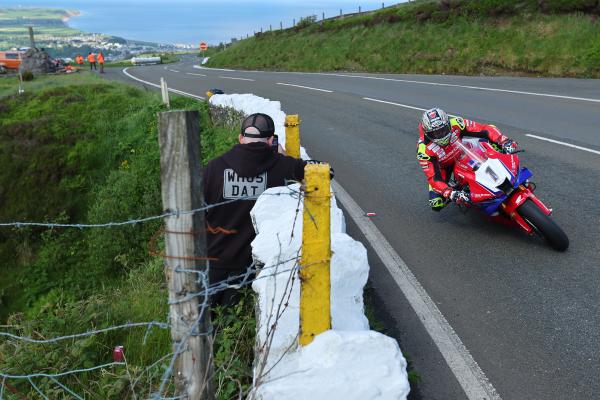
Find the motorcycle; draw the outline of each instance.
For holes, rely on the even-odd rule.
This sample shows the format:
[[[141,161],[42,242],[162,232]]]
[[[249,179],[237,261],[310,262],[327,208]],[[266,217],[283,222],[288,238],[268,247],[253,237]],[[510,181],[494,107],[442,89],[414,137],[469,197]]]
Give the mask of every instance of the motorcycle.
[[[543,203],[534,193],[536,186],[528,180],[534,175],[525,167],[520,167],[519,162],[518,152],[506,153],[498,151],[485,139],[465,138],[456,142],[462,154],[454,165],[453,174],[454,185],[467,194],[467,200],[462,203],[467,207],[477,209],[498,222],[513,226],[517,226],[529,234],[537,233],[545,239],[551,247],[559,251],[565,251],[569,245],[569,240],[566,234],[551,218],[552,210]]]

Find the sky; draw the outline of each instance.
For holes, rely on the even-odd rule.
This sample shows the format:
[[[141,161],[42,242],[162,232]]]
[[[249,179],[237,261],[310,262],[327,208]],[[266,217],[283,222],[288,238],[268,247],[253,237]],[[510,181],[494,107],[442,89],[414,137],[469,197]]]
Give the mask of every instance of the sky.
[[[284,28],[292,26],[294,20],[311,15],[317,15],[319,20],[325,12],[325,18],[340,14],[340,9],[345,13],[358,12],[359,5],[363,11],[381,8],[382,0],[335,0],[326,2],[281,0],[252,1],[236,0],[120,0],[0,0],[0,7],[31,6],[77,9],[83,12],[82,16],[70,19],[69,26],[89,32],[105,33],[132,39],[163,43],[179,43],[194,44],[204,41],[210,44],[228,42],[233,38],[245,37],[257,31],[269,29],[269,24],[276,30],[282,23]],[[384,4],[389,5],[399,2],[391,1]]]

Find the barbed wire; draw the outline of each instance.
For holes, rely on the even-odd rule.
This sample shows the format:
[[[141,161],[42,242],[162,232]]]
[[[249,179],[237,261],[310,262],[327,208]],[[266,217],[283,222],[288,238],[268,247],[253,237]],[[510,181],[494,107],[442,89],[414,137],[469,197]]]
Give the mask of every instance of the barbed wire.
[[[76,374],[95,371],[101,369],[105,369],[112,366],[116,366],[125,365],[125,362],[113,362],[87,368],[76,369],[54,374],[38,373],[27,374],[19,375],[8,374],[0,372],[0,377],[8,379],[28,379],[40,377],[55,378]]]
[[[36,344],[47,344],[56,343],[61,341],[86,337],[117,330],[145,326],[149,329],[156,326],[163,329],[167,329],[171,326],[167,323],[153,321],[151,322],[130,323],[119,325],[97,330],[88,331],[84,333],[75,334],[57,337],[52,339],[33,339],[29,337],[24,337],[4,332],[0,332],[0,337],[6,337],[14,340]]]
[[[172,377],[176,359],[184,352],[189,338],[193,336],[207,336],[213,334],[212,327],[205,332],[198,331],[198,327],[204,315],[210,308],[210,297],[218,293],[230,289],[240,289],[251,284],[256,281],[288,273],[294,273],[307,266],[299,266],[300,257],[297,255],[283,260],[279,259],[275,264],[268,265],[275,270],[269,273],[256,275],[261,269],[261,265],[253,261],[247,268],[245,272],[237,275],[230,276],[223,280],[212,284],[208,284],[208,271],[176,267],[172,269],[178,273],[193,273],[198,275],[197,282],[202,284],[202,289],[186,298],[170,303],[175,304],[179,302],[188,301],[192,298],[203,297],[198,317],[189,328],[184,337],[177,346],[174,352],[170,354],[171,360],[161,379],[161,384],[158,392],[151,395],[150,399],[155,400],[179,399],[184,397],[164,397],[162,394]],[[171,325],[165,322],[151,321],[152,322],[129,323],[96,330],[92,330],[81,333],[57,337],[49,339],[35,339],[25,336],[20,336],[5,332],[0,332],[0,336],[12,340],[34,344],[53,344],[72,339],[95,336],[95,335],[117,330],[146,326],[148,330],[155,326],[167,330]],[[7,379],[20,380],[27,380],[39,394],[39,388],[31,380],[35,378],[47,378],[51,379],[126,365],[124,362],[112,362],[88,368],[76,369],[53,374],[47,373],[11,374],[0,372],[0,400],[3,399],[4,388]],[[57,381],[57,385],[77,398],[81,398],[70,389],[65,387]],[[289,268],[279,269],[277,267],[294,261],[294,265]],[[159,360],[151,365],[148,369],[157,365]],[[278,310],[276,319],[282,315]],[[162,361],[166,356],[161,357]]]
[[[176,360],[185,351],[191,337],[202,336],[211,336],[214,332],[211,324],[205,332],[199,328],[204,317],[210,309],[210,298],[218,293],[231,289],[238,290],[259,280],[273,277],[282,274],[290,274],[286,286],[287,299],[282,298],[283,304],[278,304],[274,322],[268,326],[267,335],[268,339],[264,346],[270,347],[276,324],[288,305],[289,298],[295,277],[300,269],[308,266],[300,266],[299,248],[294,256],[285,259],[281,259],[281,241],[276,263],[269,263],[270,272],[259,274],[263,266],[254,261],[241,273],[216,282],[209,282],[210,263],[208,259],[205,266],[182,267],[178,265],[170,268],[176,273],[187,273],[196,274],[197,291],[176,300],[170,300],[168,304],[173,305],[200,299],[198,317],[190,323],[184,322],[187,330],[179,343],[174,343],[173,352],[161,357],[141,372],[137,379],[131,382],[131,390],[136,398],[134,389],[141,377],[167,359],[171,358],[162,375],[158,390],[150,395],[151,400],[175,400],[182,399],[186,396],[167,397],[167,389],[173,377]],[[84,399],[57,379],[58,378],[124,366],[128,366],[125,358],[125,362],[117,361],[89,367],[54,373],[9,374],[0,371],[0,400],[4,399],[5,387],[11,388],[6,380],[24,380],[44,399],[48,398],[33,380],[39,378],[46,378],[76,399]],[[118,330],[146,327],[143,344],[153,328],[167,329],[173,327],[170,323],[158,321],[149,322],[132,322],[84,332],[47,339],[36,339],[7,332],[0,332],[0,338],[32,344],[55,344],[69,340],[84,338]],[[160,215],[125,221],[96,224],[72,224],[29,222],[0,223],[0,228],[9,226],[19,228],[30,226],[53,228],[106,228],[143,223],[163,218],[172,217],[200,212],[245,199],[243,198],[218,203],[191,210],[166,212]],[[301,190],[290,188],[288,183],[289,191],[262,195],[283,196],[290,196],[299,200],[305,195]],[[300,203],[297,204],[294,225],[300,209]],[[292,266],[282,269],[278,267],[293,262]],[[205,377],[205,384],[213,377]],[[267,348],[264,357],[266,363]],[[272,366],[265,375],[275,366]]]
[[[212,204],[207,204],[202,207],[190,210],[180,210],[168,211],[161,214],[147,217],[122,221],[110,222],[94,224],[77,224],[38,222],[28,222],[24,221],[18,222],[6,222],[0,223],[0,227],[12,227],[16,228],[33,227],[58,228],[75,228],[80,229],[103,228],[111,228],[130,225],[134,225],[161,219],[172,217],[178,217],[184,215],[194,214],[200,212],[207,211],[214,208],[240,201],[249,200],[256,200],[255,196],[247,196]],[[290,191],[289,193],[263,193],[264,196],[289,196],[295,198],[299,195],[301,196],[301,191],[297,191],[287,186]]]

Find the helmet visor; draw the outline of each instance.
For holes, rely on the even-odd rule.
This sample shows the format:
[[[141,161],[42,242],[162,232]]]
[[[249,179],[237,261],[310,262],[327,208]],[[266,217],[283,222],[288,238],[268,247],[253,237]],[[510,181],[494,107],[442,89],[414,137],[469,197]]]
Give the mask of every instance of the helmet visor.
[[[427,136],[432,140],[437,140],[445,138],[450,132],[450,126],[446,124],[429,132],[427,132]]]

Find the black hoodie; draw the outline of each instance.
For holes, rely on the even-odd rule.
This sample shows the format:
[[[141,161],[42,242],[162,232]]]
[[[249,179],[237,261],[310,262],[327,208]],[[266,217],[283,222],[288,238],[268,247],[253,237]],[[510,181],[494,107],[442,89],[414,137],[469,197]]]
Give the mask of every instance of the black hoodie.
[[[239,144],[223,155],[209,162],[205,170],[204,179],[204,196],[206,204],[214,204],[235,199],[240,200],[210,209],[206,212],[206,219],[209,230],[207,234],[208,256],[218,258],[219,262],[211,262],[211,268],[244,271],[251,262],[251,242],[255,236],[250,215],[250,211],[254,205],[257,197],[268,188],[285,185],[286,180],[303,180],[305,161],[275,153],[268,144],[260,142],[245,144]]]

